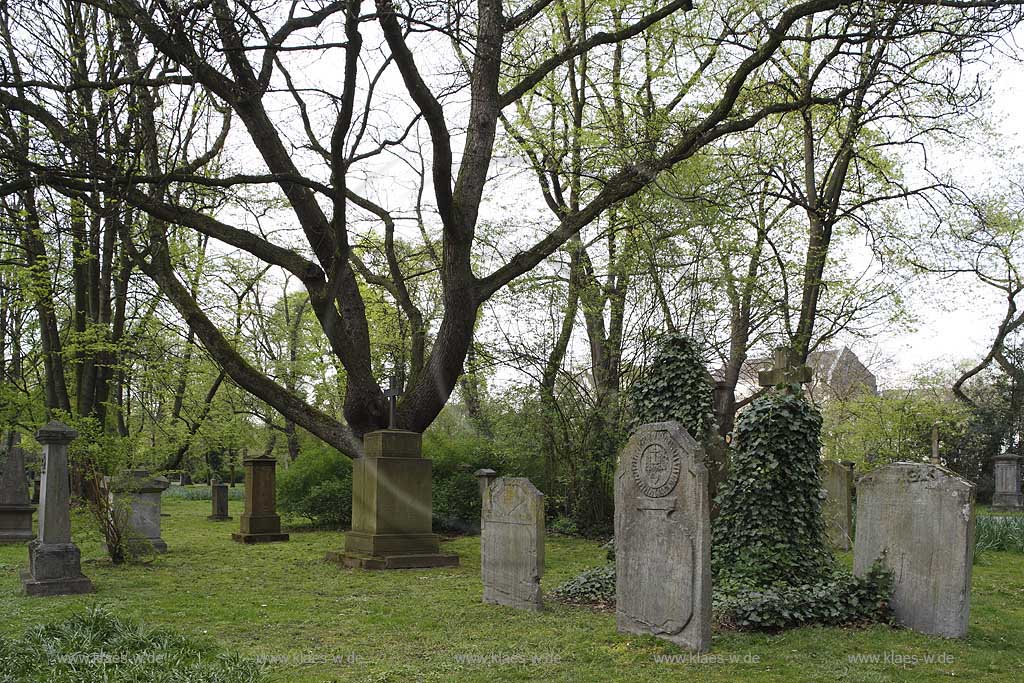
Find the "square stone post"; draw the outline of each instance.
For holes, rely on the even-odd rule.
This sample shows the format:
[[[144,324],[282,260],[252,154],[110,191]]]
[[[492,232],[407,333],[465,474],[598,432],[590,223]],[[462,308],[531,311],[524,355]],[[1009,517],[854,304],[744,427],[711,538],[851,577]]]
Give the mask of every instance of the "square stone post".
[[[20,447],[20,434],[14,433],[9,441],[10,446],[3,469],[0,473],[0,543],[26,543],[34,538],[32,522],[35,506],[31,505],[25,468],[24,452]]]
[[[993,458],[994,490],[991,509],[995,511],[1019,511],[1024,509],[1024,497],[1021,492],[1020,471],[1021,456],[1010,453],[1004,453]]]
[[[170,486],[170,481],[164,477],[152,477],[147,469],[127,470],[120,478],[112,482],[111,495],[114,505],[127,505],[130,510],[129,525],[135,536],[135,542],[129,537],[128,546],[129,552],[138,552],[145,549],[145,544],[138,541],[145,538],[157,553],[167,553],[167,545],[161,536],[161,494]]]
[[[329,552],[326,559],[351,567],[374,569],[457,566],[459,556],[440,552],[439,537],[432,533],[431,460],[421,457],[421,434],[403,430],[389,429],[367,433],[364,438],[365,456],[353,462],[353,487],[352,530],[347,533],[344,552]]]
[[[94,591],[91,581],[81,573],[80,552],[71,539],[70,508],[70,487],[68,465],[68,446],[78,435],[76,431],[59,422],[54,421],[47,424],[37,432],[35,438],[43,447],[41,474],[42,479],[38,528],[38,537],[29,544],[29,571],[21,573],[22,582],[27,595],[51,595],[85,593]]]
[[[206,518],[212,521],[225,521],[233,519],[228,514],[228,484],[212,479],[210,484],[211,488],[212,514]]]
[[[245,510],[242,516],[240,533],[231,534],[234,541],[248,544],[270,542],[289,541],[289,534],[281,532],[280,518],[276,511],[276,473],[277,459],[272,457],[256,457],[244,459],[246,488],[245,495]]]

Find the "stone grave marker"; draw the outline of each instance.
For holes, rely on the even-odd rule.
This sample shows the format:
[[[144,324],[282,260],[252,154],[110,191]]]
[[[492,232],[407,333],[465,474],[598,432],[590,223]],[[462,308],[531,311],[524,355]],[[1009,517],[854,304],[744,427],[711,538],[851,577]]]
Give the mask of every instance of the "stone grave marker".
[[[212,514],[206,518],[212,521],[224,521],[233,519],[228,514],[228,484],[219,481],[215,479],[210,482],[211,490]]]
[[[80,551],[71,538],[70,503],[70,488],[68,464],[68,446],[78,435],[76,431],[59,422],[53,421],[38,430],[34,438],[43,446],[41,470],[42,479],[37,538],[29,544],[29,570],[20,576],[26,594],[36,596],[87,593],[94,591],[91,581],[81,573]]]
[[[20,446],[20,434],[14,432],[7,439],[7,455],[0,473],[0,543],[26,543],[35,537],[33,530],[33,514],[36,507],[31,504],[28,483],[26,475],[24,453]]]
[[[1007,452],[993,458],[994,490],[991,508],[996,511],[1019,511],[1024,509],[1024,497],[1021,492],[1021,456]]]
[[[862,576],[878,558],[895,573],[892,606],[898,622],[918,632],[946,637],[965,637],[968,625],[975,528],[974,503],[974,486],[943,467],[925,463],[900,462],[881,467],[861,477],[857,484],[857,517],[854,553],[854,572]]]
[[[161,495],[170,485],[170,481],[164,477],[153,477],[147,469],[139,468],[126,471],[111,482],[111,493],[112,501],[115,506],[127,505],[130,512],[128,521],[135,539],[128,538],[128,552],[137,553],[146,550],[146,541],[158,553],[167,553],[167,545],[161,536]]]
[[[240,532],[232,534],[232,540],[247,544],[271,542],[289,541],[289,534],[281,532],[280,518],[276,511],[276,472],[277,460],[273,457],[255,457],[244,460],[245,472],[245,505],[240,524]]]
[[[619,632],[654,635],[693,651],[706,651],[711,643],[710,505],[707,484],[708,473],[703,449],[681,425],[674,421],[641,425],[632,435],[620,457],[615,479],[616,623]]]
[[[852,548],[852,495],[854,482],[853,463],[824,460],[822,464],[822,483],[826,493],[823,509],[829,543],[835,548],[846,551]]]
[[[541,579],[544,567],[544,548],[545,538],[543,494],[526,478],[516,477],[493,478],[484,474],[480,480],[488,483],[483,492],[481,522],[481,566],[484,602],[537,611],[542,609]]]

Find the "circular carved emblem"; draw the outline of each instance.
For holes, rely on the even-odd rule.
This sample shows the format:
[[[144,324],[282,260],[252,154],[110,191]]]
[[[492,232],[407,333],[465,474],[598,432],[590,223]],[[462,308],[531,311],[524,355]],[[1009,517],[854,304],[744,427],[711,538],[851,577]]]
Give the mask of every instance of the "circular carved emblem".
[[[654,443],[647,446],[634,457],[632,465],[633,475],[638,487],[644,495],[654,498],[665,496],[672,491],[678,481],[680,468],[680,462],[679,455],[666,449],[662,444]]]

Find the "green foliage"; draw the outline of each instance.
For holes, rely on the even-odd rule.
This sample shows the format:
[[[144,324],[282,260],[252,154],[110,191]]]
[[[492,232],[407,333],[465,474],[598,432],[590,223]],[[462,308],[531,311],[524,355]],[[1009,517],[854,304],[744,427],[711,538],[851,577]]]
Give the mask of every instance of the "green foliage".
[[[579,531],[577,523],[573,518],[564,516],[558,516],[547,525],[547,529],[551,532],[566,535],[577,535]]]
[[[822,421],[819,411],[801,397],[778,391],[772,391],[751,404],[738,419],[729,477],[716,499],[721,510],[713,526],[712,565],[717,579],[731,579],[762,586],[781,584],[796,586],[818,583],[830,574],[833,558],[826,545],[821,510],[820,450],[819,437]]]
[[[831,626],[889,621],[891,614],[889,605],[893,574],[877,561],[863,577],[855,577],[845,568],[836,568],[830,575],[818,580],[799,585],[781,584],[762,586],[729,580],[716,582],[713,595],[715,618],[719,623],[743,630],[773,630],[817,624]]]
[[[616,571],[614,563],[588,569],[554,589],[549,596],[553,599],[568,603],[608,607],[615,605],[616,591]]]
[[[633,386],[630,393],[634,409],[633,427],[642,424],[675,420],[682,424],[695,439],[700,440],[713,424],[712,390],[707,378],[707,372],[695,342],[689,337],[679,334],[669,334],[660,341],[658,353],[643,375]]]
[[[278,508],[282,513],[306,518],[318,527],[342,528],[351,525],[352,489],[352,472],[350,460],[325,446],[318,449],[307,450],[285,470],[277,476],[277,494]]]
[[[21,637],[12,639],[0,638],[0,678],[6,681],[47,681],[51,683],[85,683],[113,681],[188,681],[198,683],[252,683],[264,679],[259,666],[233,655],[226,655],[209,646],[200,644],[172,631],[152,628],[115,615],[101,607],[73,615],[64,621],[30,628]]]
[[[467,429],[433,429],[424,434],[423,449],[424,457],[432,459],[433,471],[433,517],[435,530],[442,531],[470,532],[478,530],[481,511],[481,500],[478,481],[474,474],[476,470],[484,468],[494,469],[501,475],[512,475],[503,466],[503,460],[495,450],[492,441]]]
[[[975,547],[976,559],[979,553],[989,551],[1004,551],[1024,554],[1024,516],[1014,516],[976,515]]]

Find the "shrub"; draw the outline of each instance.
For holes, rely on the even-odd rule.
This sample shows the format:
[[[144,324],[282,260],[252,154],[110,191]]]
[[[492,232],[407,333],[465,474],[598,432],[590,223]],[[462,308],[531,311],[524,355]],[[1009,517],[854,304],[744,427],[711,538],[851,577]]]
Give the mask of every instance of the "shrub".
[[[15,681],[46,681],[50,683],[97,683],[109,681],[150,681],[155,682],[188,681],[198,683],[254,683],[263,679],[260,668],[254,663],[198,643],[169,630],[151,628],[128,619],[121,619],[100,607],[72,616],[63,622],[33,627],[18,638],[0,638],[0,678]]]
[[[731,471],[717,498],[720,511],[713,525],[712,568],[717,580],[732,579],[752,586],[772,586],[779,584],[798,586],[818,584],[831,574],[834,560],[825,542],[825,526],[821,515],[820,444],[821,415],[813,406],[798,396],[773,390],[753,403],[737,420],[735,449],[731,457]]]
[[[548,530],[557,534],[570,535],[577,535],[579,532],[576,521],[570,517],[562,516],[558,516],[551,521],[548,525]]]
[[[553,599],[572,604],[579,604],[606,607],[614,606],[616,597],[616,572],[614,564],[611,564],[592,568],[585,571],[554,589],[550,594]]]
[[[478,531],[481,511],[481,497],[475,471],[484,468],[494,469],[502,475],[511,474],[502,470],[502,461],[494,449],[491,440],[467,431],[431,430],[424,434],[423,454],[432,460],[432,493],[433,523],[435,530],[465,533]]]
[[[816,624],[830,626],[879,622],[889,622],[891,614],[889,605],[893,574],[877,561],[863,577],[856,577],[845,568],[835,568],[830,576],[800,586],[782,583],[760,586],[738,581],[727,580],[714,584],[713,607],[716,620],[721,624],[743,630],[774,630]]]
[[[278,509],[285,514],[306,518],[313,524],[320,527],[341,528],[351,526],[352,488],[352,470],[350,461],[335,451],[325,448],[321,449],[307,449],[285,470],[277,476],[277,495]]]

